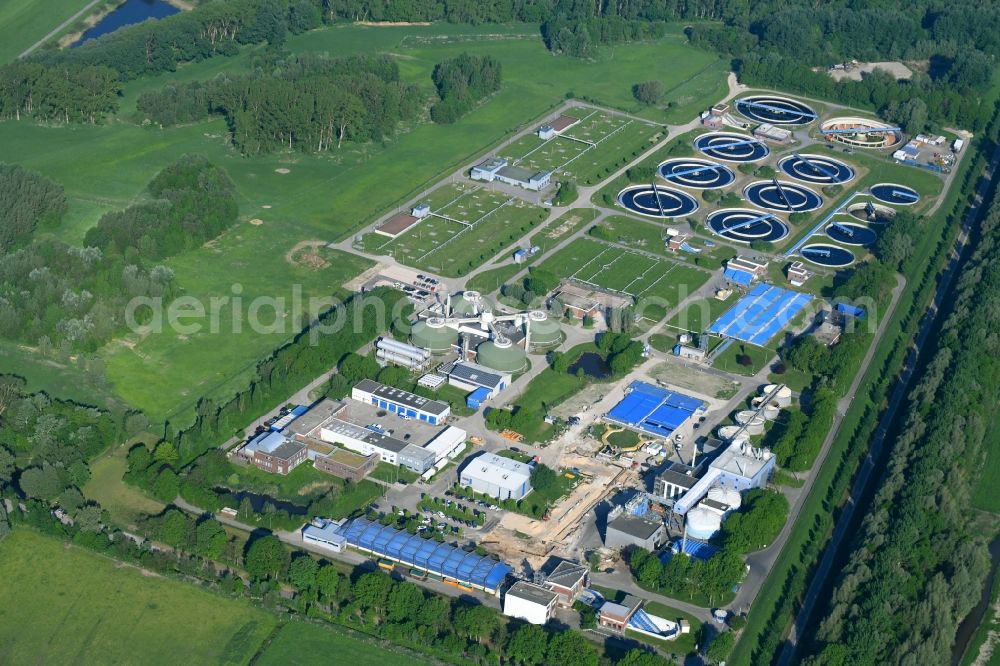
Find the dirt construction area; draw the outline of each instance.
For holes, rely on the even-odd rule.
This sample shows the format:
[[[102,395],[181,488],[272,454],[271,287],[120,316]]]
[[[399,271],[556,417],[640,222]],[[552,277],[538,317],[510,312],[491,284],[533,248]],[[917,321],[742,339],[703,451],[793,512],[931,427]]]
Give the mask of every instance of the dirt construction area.
[[[712,399],[733,394],[738,390],[740,383],[710,373],[684,362],[671,360],[661,363],[650,369],[649,376],[655,381],[660,381],[675,387],[679,390],[691,392],[704,399]]]
[[[575,537],[581,525],[585,523],[586,516],[600,501],[619,487],[630,472],[617,466],[604,464],[592,458],[571,454],[563,457],[563,466],[567,468],[576,467],[583,473],[583,481],[566,497],[559,501],[551,511],[549,521],[537,520],[508,511],[499,524],[484,542],[510,561],[528,560],[533,567],[540,567],[550,555],[567,555],[575,543]]]

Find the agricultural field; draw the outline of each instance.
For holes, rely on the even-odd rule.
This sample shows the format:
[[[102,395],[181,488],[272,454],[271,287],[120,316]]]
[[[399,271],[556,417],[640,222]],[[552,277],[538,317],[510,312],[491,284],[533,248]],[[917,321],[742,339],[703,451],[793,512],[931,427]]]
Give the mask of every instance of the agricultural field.
[[[495,256],[501,250],[525,235],[546,218],[548,211],[512,196],[483,187],[461,184],[443,186],[428,198],[433,213],[398,238],[379,244],[384,237],[373,233],[366,236],[363,241],[367,249],[383,254],[390,254],[400,262],[414,267],[426,269],[445,276],[462,276]]]
[[[202,664],[247,664],[277,624],[275,617],[244,602],[224,598],[185,583],[164,579],[25,529],[18,529],[0,544],[0,638],[0,663],[77,664],[83,663]]]
[[[637,299],[654,302],[666,310],[676,306],[684,297],[704,284],[710,276],[708,272],[683,265],[585,238],[576,240],[541,264],[541,268],[548,270],[556,274],[633,296]]]
[[[90,0],[4,0],[0,5],[0,33],[5,37],[0,43],[0,63],[9,62],[68,19],[87,6]]]
[[[420,666],[432,663],[419,655],[397,648],[384,647],[371,639],[364,639],[357,635],[348,635],[345,631],[299,621],[293,621],[283,625],[253,662],[259,666],[318,666],[333,663],[349,663],[355,666],[379,666],[395,660],[404,660],[409,664]]]
[[[606,111],[584,107],[570,110],[565,114],[581,118],[580,122],[568,128],[560,135],[544,142],[533,133],[523,136],[500,153],[513,164],[531,170],[555,171],[584,185],[591,185],[606,177],[610,172],[647,148],[663,136],[661,128],[653,124],[613,114]]]

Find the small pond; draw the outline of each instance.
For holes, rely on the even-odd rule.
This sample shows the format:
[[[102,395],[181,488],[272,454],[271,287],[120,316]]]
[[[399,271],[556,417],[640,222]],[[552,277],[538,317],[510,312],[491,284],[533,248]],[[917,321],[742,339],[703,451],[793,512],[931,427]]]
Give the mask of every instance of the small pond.
[[[87,41],[115,31],[119,28],[138,23],[150,18],[163,18],[178,13],[178,9],[163,0],[126,0],[123,4],[106,16],[96,25],[84,32],[78,41],[71,46],[75,47]]]
[[[261,513],[265,504],[269,502],[274,505],[276,509],[285,511],[292,516],[307,514],[307,507],[290,502],[273,498],[269,496],[243,491],[232,491],[231,489],[223,487],[217,487],[213,489],[215,492],[224,494],[232,498],[233,506],[235,510],[245,497],[249,500],[253,509],[257,513]]]
[[[568,372],[575,375],[581,370],[588,376],[597,379],[603,379],[611,376],[611,369],[602,356],[593,352],[585,352],[571,365],[568,368]]]

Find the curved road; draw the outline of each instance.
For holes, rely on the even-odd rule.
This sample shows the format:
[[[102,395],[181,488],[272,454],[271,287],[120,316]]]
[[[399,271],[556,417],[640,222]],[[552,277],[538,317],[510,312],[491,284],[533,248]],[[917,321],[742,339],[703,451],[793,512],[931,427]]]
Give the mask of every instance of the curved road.
[[[963,220],[962,228],[955,242],[951,258],[937,286],[930,306],[921,324],[915,343],[912,347],[877,430],[869,453],[864,460],[843,511],[837,522],[832,538],[826,548],[818,570],[813,576],[794,624],[778,661],[779,666],[788,666],[795,657],[801,632],[815,611],[819,593],[823,590],[827,577],[834,573],[833,566],[842,548],[850,545],[845,539],[859,501],[869,484],[878,480],[876,466],[889,429],[905,396],[920,354],[937,318],[942,300],[947,296],[951,284],[958,271],[961,257],[968,245],[970,231],[977,217],[1000,164],[1000,146],[997,146],[977,187],[974,199]]]

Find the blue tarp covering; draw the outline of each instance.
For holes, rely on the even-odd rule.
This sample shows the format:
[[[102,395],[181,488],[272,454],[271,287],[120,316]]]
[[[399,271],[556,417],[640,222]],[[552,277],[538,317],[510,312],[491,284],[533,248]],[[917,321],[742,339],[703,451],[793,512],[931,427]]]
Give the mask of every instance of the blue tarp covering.
[[[701,401],[685,395],[669,391],[637,380],[630,385],[630,392],[614,407],[608,412],[608,418],[628,426],[640,429],[666,438],[704,405]]]
[[[863,320],[866,315],[866,311],[862,308],[843,303],[841,303],[836,306],[837,311],[842,313]]]
[[[726,268],[724,271],[724,277],[733,282],[743,285],[748,286],[752,283],[754,276],[750,273],[743,271],[730,268]]]
[[[804,308],[813,296],[761,283],[756,286],[710,326],[709,332],[719,335],[733,338],[756,345],[764,345],[792,320]]]
[[[363,518],[356,518],[345,525],[340,531],[349,545],[373,552],[374,556],[389,558],[410,566],[422,568],[436,574],[492,591],[496,591],[513,569],[502,562],[451,546],[424,539],[417,535],[411,535],[404,531],[374,523]]]

